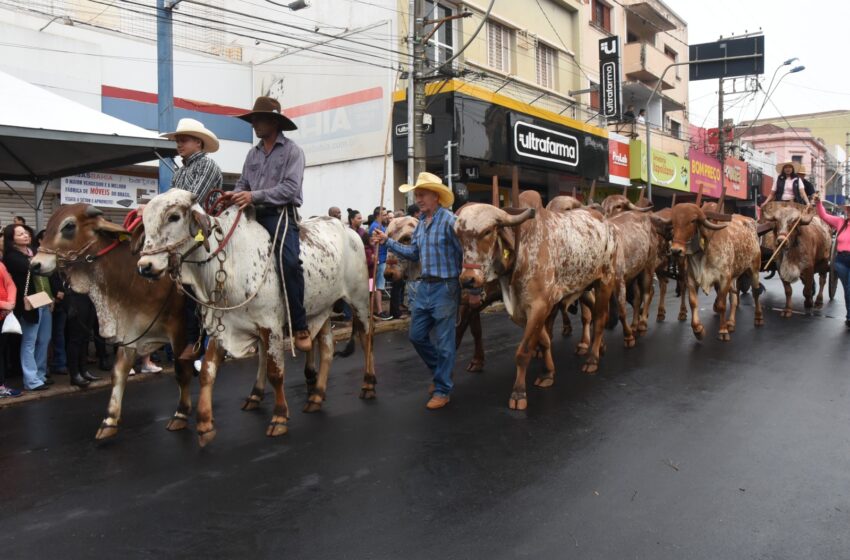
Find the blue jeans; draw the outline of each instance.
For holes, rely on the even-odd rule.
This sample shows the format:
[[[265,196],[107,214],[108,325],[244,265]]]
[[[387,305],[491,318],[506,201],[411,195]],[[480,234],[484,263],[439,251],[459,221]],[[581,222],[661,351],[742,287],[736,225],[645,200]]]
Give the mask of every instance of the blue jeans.
[[[25,320],[20,321],[22,329],[21,351],[20,355],[25,389],[31,390],[45,383],[47,371],[47,357],[52,327],[52,315],[48,305],[38,309],[39,321],[35,323],[30,323]]]
[[[842,252],[836,255],[834,266],[835,271],[842,285],[844,293],[846,320],[850,320],[850,253]]]
[[[455,338],[456,320],[460,288],[457,279],[436,282],[419,281],[415,289],[415,297],[411,304],[411,320],[409,337],[411,342],[419,355],[433,374],[433,380],[435,387],[435,395],[448,396],[453,388],[452,376],[456,353]]]
[[[53,353],[50,368],[52,371],[67,369],[67,360],[65,344],[65,330],[67,319],[67,312],[64,305],[57,307],[54,311],[52,317],[52,340],[51,345],[53,349]]]
[[[286,227],[285,216],[278,229],[279,214],[258,215],[257,220],[269,233],[273,239],[277,229],[278,234],[278,239],[275,251],[276,262],[279,266],[282,258],[283,276],[280,280],[282,289],[284,285],[291,319],[290,332],[307,330],[306,312],[304,306],[304,296],[305,288],[302,263],[300,257],[299,227],[295,219],[295,211],[290,208],[290,217],[288,227]],[[287,231],[284,236],[284,227]]]

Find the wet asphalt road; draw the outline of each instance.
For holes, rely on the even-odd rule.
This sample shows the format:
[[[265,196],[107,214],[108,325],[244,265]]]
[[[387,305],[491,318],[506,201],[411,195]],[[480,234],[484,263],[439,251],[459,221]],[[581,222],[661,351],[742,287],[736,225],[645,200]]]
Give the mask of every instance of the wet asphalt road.
[[[299,411],[305,397],[299,363],[288,366],[287,392],[293,412],[289,435],[273,441],[263,435],[271,410],[269,394],[260,414],[239,411],[254,378],[250,360],[228,364],[218,378],[215,399],[218,437],[209,448],[199,450],[194,432],[170,433],[163,429],[177,398],[173,380],[165,377],[128,387],[120,437],[104,445],[92,440],[107,403],[107,391],[0,408],[0,552],[3,558],[353,558],[574,558],[591,559],[850,558],[850,402],[843,304],[836,300],[815,314],[779,319],[781,285],[769,282],[767,327],[752,328],[752,300],[745,297],[732,343],[715,341],[717,322],[705,297],[702,317],[712,337],[697,343],[687,325],[675,321],[676,302],[668,302],[668,322],[655,325],[633,350],[622,350],[620,332],[607,334],[609,348],[597,377],[582,377],[572,350],[575,340],[556,339],[557,381],[551,390],[530,389],[530,408],[522,414],[506,408],[513,379],[512,354],[521,332],[502,315],[487,315],[484,324],[488,350],[486,372],[475,376],[460,370],[472,351],[468,341],[461,350],[452,405],[436,413],[424,410],[428,378],[402,332],[382,335],[378,341],[379,399],[371,403],[358,400],[361,354],[335,363],[324,411],[310,416]]]

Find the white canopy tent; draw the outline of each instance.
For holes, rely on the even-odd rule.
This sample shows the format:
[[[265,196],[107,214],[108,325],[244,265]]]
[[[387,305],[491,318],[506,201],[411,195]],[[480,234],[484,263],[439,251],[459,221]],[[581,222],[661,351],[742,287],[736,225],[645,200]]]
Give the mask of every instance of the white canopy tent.
[[[43,227],[41,205],[48,180],[65,176],[170,157],[176,154],[174,143],[160,138],[156,133],[107,115],[36,86],[0,71],[0,179],[29,181],[35,185],[36,228]]]

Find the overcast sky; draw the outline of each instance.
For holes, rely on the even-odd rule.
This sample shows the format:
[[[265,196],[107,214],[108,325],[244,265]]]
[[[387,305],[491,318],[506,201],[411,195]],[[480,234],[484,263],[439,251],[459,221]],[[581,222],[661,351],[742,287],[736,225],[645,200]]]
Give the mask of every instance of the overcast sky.
[[[767,117],[850,108],[850,0],[823,0],[819,2],[805,2],[786,0],[665,0],[666,4],[688,23],[689,44],[717,41],[721,35],[727,37],[761,29],[765,36],[765,73],[762,77],[762,87],[766,88],[776,68],[785,60],[797,56],[800,60],[780,70],[777,79],[793,66],[804,65],[806,70],[785,77],[762,111],[761,117]],[[700,126],[717,127],[717,80],[690,82],[690,123]],[[742,99],[738,96],[727,97],[724,116],[738,121],[754,118],[766,97],[760,91],[755,98]]]

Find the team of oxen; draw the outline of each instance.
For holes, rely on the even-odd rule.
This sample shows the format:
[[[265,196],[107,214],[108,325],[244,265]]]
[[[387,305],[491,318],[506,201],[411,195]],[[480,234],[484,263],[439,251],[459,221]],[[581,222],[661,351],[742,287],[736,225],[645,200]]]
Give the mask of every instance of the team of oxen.
[[[656,212],[641,200],[636,205],[620,194],[609,196],[600,204],[585,205],[574,197],[558,196],[544,206],[538,192],[522,192],[517,209],[470,203],[457,210],[456,230],[465,254],[460,281],[465,290],[458,317],[457,344],[470,329],[475,342],[469,371],[482,371],[484,360],[480,312],[500,299],[513,321],[525,329],[516,352],[516,378],[508,401],[511,409],[528,408],[526,374],[531,359],[541,357],[545,368],[533,384],[544,389],[554,384],[553,327],[558,312],[563,316],[565,335],[572,331],[567,309],[581,316],[581,333],[575,352],[585,356],[582,372],[596,374],[605,347],[604,330],[619,322],[627,349],[647,330],[656,276],[661,290],[656,321],[665,320],[665,295],[669,279],[675,280],[681,299],[678,320],[687,320],[685,297],[690,302],[692,331],[699,340],[704,336],[697,300],[698,290],[717,292],[713,310],[720,316],[719,340],[728,341],[735,328],[740,293],[751,291],[755,306],[755,326],[764,325],[758,277],[763,261],[772,257],[788,297],[782,317],[791,317],[791,284],[802,279],[806,307],[821,306],[830,253],[830,232],[810,208],[788,203],[770,203],[759,222],[743,216],[717,213],[716,205],[683,203]],[[199,377],[196,426],[201,446],[215,438],[211,390],[226,352],[234,356],[259,355],[257,376],[242,409],[259,409],[267,379],[276,397],[267,436],[286,434],[289,411],[283,388],[287,313],[269,234],[254,220],[251,209],[230,208],[213,217],[187,191],[173,190],[155,197],[144,211],[144,222],[129,228],[111,223],[96,208],[82,204],[64,206],[50,219],[41,249],[32,262],[33,272],[47,275],[60,268],[72,290],[89,294],[98,312],[102,336],[118,347],[107,414],[95,436],[101,440],[117,435],[127,377],[136,353],[148,353],[169,342],[176,350],[196,341],[185,340],[184,298],[193,297],[200,306],[204,329],[210,336]],[[368,327],[369,295],[362,240],[338,220],[319,216],[299,223],[306,286],[305,303],[314,344],[305,366],[308,395],[305,413],[321,409],[335,348],[329,321],[339,300],[347,302],[355,313],[350,341],[341,355],[349,355],[359,337],[365,360],[360,398],[374,399],[376,380]],[[180,396],[168,430],[186,429],[193,409],[189,388],[194,371],[189,359],[174,363]],[[392,221],[387,234],[401,243],[409,242],[417,223],[412,217]],[[416,279],[417,263],[391,261],[386,273],[392,279]],[[820,273],[820,291],[814,301],[815,274]],[[283,213],[278,228],[291,227]]]

